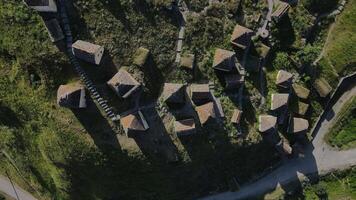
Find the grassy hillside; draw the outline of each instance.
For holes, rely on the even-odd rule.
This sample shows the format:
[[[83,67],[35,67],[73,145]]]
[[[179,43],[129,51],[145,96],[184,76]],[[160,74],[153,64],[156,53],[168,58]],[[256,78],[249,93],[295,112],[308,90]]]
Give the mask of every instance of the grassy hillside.
[[[204,195],[211,191],[219,191],[228,189],[233,175],[243,182],[276,163],[278,157],[271,147],[257,139],[252,143],[242,143],[233,146],[227,138],[226,130],[220,129],[211,132],[220,131],[217,138],[201,137],[193,144],[194,161],[171,165],[139,156],[132,155],[106,144],[107,140],[116,136],[101,116],[91,113],[86,117],[101,128],[86,130],[76,117],[75,112],[56,106],[55,97],[57,86],[78,79],[64,54],[58,51],[50,42],[43,23],[38,15],[24,6],[18,1],[0,1],[0,75],[0,148],[6,152],[9,157],[1,155],[0,172],[4,175],[6,170],[16,182],[42,199],[156,199],[190,199]],[[123,65],[131,65],[131,55],[140,45],[150,49],[156,66],[166,78],[172,73],[175,42],[177,34],[174,18],[165,10],[157,9],[145,3],[133,1],[92,1],[74,1],[74,6],[70,10],[73,31],[77,39],[88,40],[105,46],[112,61],[117,68]],[[257,155],[261,152],[266,152],[263,158],[250,159],[252,155]],[[176,75],[172,75],[172,81],[179,81]],[[94,71],[90,67],[85,68]],[[161,82],[165,80],[155,80]]]
[[[355,168],[343,171],[339,171],[320,177],[319,181],[315,182],[304,181],[299,189],[295,189],[295,183],[288,186],[284,186],[283,189],[279,187],[274,191],[268,194],[261,198],[265,200],[275,200],[279,199],[292,200],[309,200],[328,199],[337,200],[346,199],[350,200],[356,198],[356,169]]]
[[[311,200],[323,198],[327,197],[329,199],[356,199],[356,171],[354,167],[353,169],[340,172],[333,173],[323,177],[321,179],[318,183],[310,186],[307,186],[304,191],[305,199]]]
[[[99,68],[85,64],[85,69],[97,85],[103,85],[108,77],[101,74],[109,65],[115,71],[124,66],[137,77],[143,79],[146,87],[150,89],[149,101],[158,96],[163,82],[203,82],[214,81],[216,95],[221,98],[227,117],[223,124],[202,130],[204,134],[183,143],[186,151],[181,153],[181,157],[191,158],[175,164],[167,164],[150,158],[124,151],[111,145],[115,135],[106,120],[97,112],[67,110],[56,105],[56,90],[60,84],[65,84],[79,79],[66,58],[50,41],[44,25],[37,13],[25,7],[20,0],[0,1],[0,149],[5,151],[9,156],[0,155],[0,173],[8,171],[15,181],[42,199],[86,199],[175,200],[194,199],[213,191],[217,192],[235,188],[233,177],[240,183],[244,183],[277,163],[280,159],[274,149],[263,141],[257,131],[257,114],[266,112],[267,108],[259,108],[259,83],[256,74],[251,73],[247,79],[245,95],[253,99],[245,103],[246,119],[244,123],[245,137],[240,139],[227,137],[236,129],[228,122],[236,105],[236,99],[230,95],[225,93],[211,66],[215,48],[231,48],[229,44],[229,36],[236,23],[243,24],[253,29],[259,26],[254,19],[266,5],[264,1],[255,4],[251,1],[241,1],[241,7],[238,0],[225,1],[209,8],[205,16],[189,16],[185,41],[184,53],[197,53],[198,75],[194,78],[174,65],[176,39],[178,35],[177,20],[173,13],[161,6],[167,1],[87,0],[74,0],[72,5],[68,6],[74,38],[85,40],[105,46],[106,52],[106,65]],[[291,17],[286,19],[287,29],[293,33],[290,43],[284,44],[283,38],[274,35],[275,39],[281,41],[273,49],[268,67],[269,93],[275,91],[274,80],[278,69],[297,71],[290,61],[285,66],[283,61],[293,58],[304,58],[300,50],[313,59],[317,50],[311,44],[304,48],[300,41],[302,34],[311,19],[311,15],[301,15],[307,11],[299,4],[291,13]],[[138,69],[132,65],[132,56],[139,46],[147,47],[152,53],[151,65],[157,78],[146,79],[146,72],[151,69]],[[199,11],[207,4],[201,0],[188,1],[193,10]],[[313,98],[315,114],[320,110],[320,103]],[[89,121],[90,128],[81,120],[78,112]],[[303,75],[299,81],[308,85],[308,76]],[[279,57],[282,62],[272,62]],[[286,30],[281,26],[279,34]]]
[[[324,58],[326,63],[324,64],[329,64],[341,75],[347,74],[348,72],[352,72],[356,70],[356,57],[355,59],[356,51],[356,46],[354,45],[356,42],[356,0],[350,0],[342,13],[337,19],[331,30],[330,35],[326,43],[326,47],[325,54]]]
[[[356,98],[352,98],[349,102],[348,101],[342,109],[342,110],[338,115],[337,121],[334,126],[330,131],[327,136],[326,139],[332,146],[343,149],[355,147],[356,145]]]

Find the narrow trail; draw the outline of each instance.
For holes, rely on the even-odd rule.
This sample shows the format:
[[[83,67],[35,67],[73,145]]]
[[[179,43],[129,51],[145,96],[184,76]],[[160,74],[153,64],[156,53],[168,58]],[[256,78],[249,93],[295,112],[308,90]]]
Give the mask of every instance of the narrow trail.
[[[179,31],[177,42],[177,45],[175,63],[179,64],[181,59],[181,55],[183,48],[183,43],[185,35],[186,16],[189,12],[189,11],[188,7],[184,1],[179,1],[178,4],[178,6],[175,6],[174,10],[175,9],[178,15]]]

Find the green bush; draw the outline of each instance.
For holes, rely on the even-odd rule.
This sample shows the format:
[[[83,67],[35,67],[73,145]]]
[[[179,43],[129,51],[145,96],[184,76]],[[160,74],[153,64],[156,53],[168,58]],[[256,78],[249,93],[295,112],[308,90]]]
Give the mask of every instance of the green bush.
[[[327,190],[325,185],[320,183],[314,186],[314,191],[317,196],[321,199],[326,199],[327,195]]]
[[[317,46],[313,46],[309,44],[301,50],[297,52],[296,56],[297,56],[300,63],[305,66],[311,66],[311,64],[315,61],[318,56],[320,52],[320,48]]]
[[[278,70],[280,69],[284,69],[287,70],[292,68],[292,64],[290,59],[287,53],[283,52],[278,52],[276,55],[276,57],[273,62],[273,67]]]
[[[356,99],[354,99],[350,102],[348,104],[347,102],[345,107],[343,108],[338,117],[338,121],[335,125],[330,131],[330,132],[327,137],[327,140],[330,144],[339,148],[347,148],[352,147],[356,145]]]

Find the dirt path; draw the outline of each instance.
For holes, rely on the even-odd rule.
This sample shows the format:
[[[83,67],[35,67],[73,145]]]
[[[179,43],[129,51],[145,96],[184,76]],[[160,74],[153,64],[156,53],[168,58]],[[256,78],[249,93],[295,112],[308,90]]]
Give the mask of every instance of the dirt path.
[[[226,192],[201,199],[204,200],[227,200],[248,199],[254,196],[263,194],[274,189],[279,185],[284,185],[298,178],[302,178],[308,175],[317,173],[319,175],[327,174],[332,171],[346,169],[356,165],[356,149],[354,149],[343,151],[338,151],[333,149],[325,143],[324,138],[328,131],[336,121],[336,114],[340,111],[345,103],[354,96],[356,96],[356,86],[354,88],[344,93],[328,113],[325,118],[322,119],[321,125],[317,132],[318,133],[311,144],[305,149],[305,156],[292,160],[278,168],[266,176],[255,182],[242,187],[238,192]]]

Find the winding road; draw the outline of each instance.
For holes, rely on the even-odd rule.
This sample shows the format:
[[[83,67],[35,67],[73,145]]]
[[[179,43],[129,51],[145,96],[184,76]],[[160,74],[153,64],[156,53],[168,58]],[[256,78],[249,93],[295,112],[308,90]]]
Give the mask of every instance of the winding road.
[[[17,185],[16,184],[12,184],[11,180],[5,177],[0,175],[0,191],[4,193],[8,196],[14,199],[19,200],[38,200],[28,192],[23,189]]]
[[[278,185],[282,186],[295,180],[302,179],[307,176],[316,174],[323,175],[336,170],[346,169],[356,165],[356,149],[340,151],[334,149],[325,143],[324,138],[328,131],[333,125],[337,117],[337,113],[339,113],[345,103],[350,99],[356,95],[356,86],[345,92],[333,106],[330,110],[327,111],[325,117],[321,119],[321,124],[315,130],[317,133],[311,144],[306,147],[304,157],[300,157],[289,161],[266,176],[255,182],[244,186],[237,192],[226,192],[200,199],[203,200],[228,200],[249,199],[257,195],[261,195],[269,191],[274,190]]]

